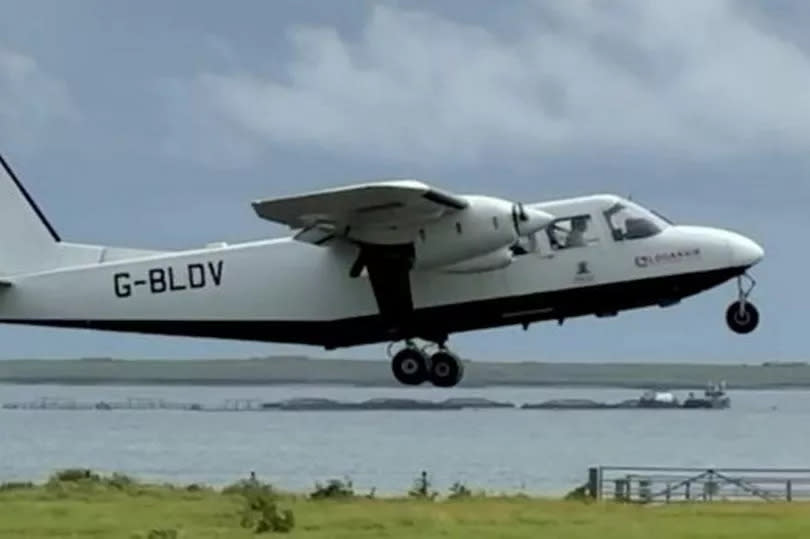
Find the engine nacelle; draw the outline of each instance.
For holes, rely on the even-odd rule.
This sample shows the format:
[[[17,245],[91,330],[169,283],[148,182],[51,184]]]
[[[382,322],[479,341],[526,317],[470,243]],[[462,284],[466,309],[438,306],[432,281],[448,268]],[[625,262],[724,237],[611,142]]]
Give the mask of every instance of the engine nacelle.
[[[432,269],[451,265],[477,258],[508,247],[517,241],[518,235],[514,225],[512,216],[514,205],[507,201],[489,197],[468,196],[470,206],[463,210],[449,214],[419,229],[415,243],[415,269]]]
[[[505,247],[484,255],[469,259],[463,261],[449,266],[438,268],[438,271],[450,273],[479,273],[497,270],[507,267],[512,263],[514,256],[509,247]]]
[[[522,204],[487,196],[465,195],[468,206],[461,210],[450,212],[434,220],[414,219],[415,223],[404,224],[399,226],[380,226],[360,227],[351,233],[354,240],[367,246],[396,247],[404,249],[402,256],[413,259],[412,270],[433,270],[469,261],[470,267],[497,266],[506,263],[505,255],[509,247],[513,245],[522,237],[530,236],[553,221],[553,216],[543,211],[532,208],[524,208]]]

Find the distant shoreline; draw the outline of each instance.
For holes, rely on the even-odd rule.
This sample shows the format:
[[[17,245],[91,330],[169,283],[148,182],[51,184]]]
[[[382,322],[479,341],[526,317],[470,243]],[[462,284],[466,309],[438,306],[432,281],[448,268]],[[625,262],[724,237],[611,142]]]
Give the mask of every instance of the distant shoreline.
[[[283,356],[254,359],[190,359],[184,360],[82,359],[0,360],[0,384],[39,385],[92,385],[243,386],[320,385],[385,388],[400,388],[392,378],[387,360],[315,359]],[[726,381],[729,390],[760,389],[778,390],[793,389],[810,389],[810,364],[802,362],[750,364],[640,363],[548,363],[535,362],[505,363],[465,361],[465,378],[459,388],[483,388],[496,386],[519,387],[591,388],[701,390],[710,382]]]

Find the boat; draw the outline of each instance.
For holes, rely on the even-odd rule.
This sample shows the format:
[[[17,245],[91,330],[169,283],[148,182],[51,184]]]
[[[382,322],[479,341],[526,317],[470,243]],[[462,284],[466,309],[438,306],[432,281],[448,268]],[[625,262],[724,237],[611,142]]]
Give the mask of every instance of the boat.
[[[638,407],[643,408],[664,408],[669,409],[676,408],[680,408],[681,406],[676,396],[670,392],[650,390],[644,393],[638,401]]]
[[[696,397],[691,391],[688,397],[683,404],[683,408],[696,408],[719,409],[729,408],[730,404],[730,399],[726,394],[726,386],[725,381],[721,381],[720,384],[712,384],[710,381],[704,392],[703,397]]]
[[[655,390],[647,390],[639,398],[627,400],[616,403],[597,402],[589,399],[575,398],[549,400],[544,402],[523,404],[520,409],[580,410],[614,409],[689,409],[710,408],[714,409],[729,408],[731,399],[725,394],[725,382],[714,384],[709,382],[702,398],[697,396],[692,392],[682,403],[671,391]]]

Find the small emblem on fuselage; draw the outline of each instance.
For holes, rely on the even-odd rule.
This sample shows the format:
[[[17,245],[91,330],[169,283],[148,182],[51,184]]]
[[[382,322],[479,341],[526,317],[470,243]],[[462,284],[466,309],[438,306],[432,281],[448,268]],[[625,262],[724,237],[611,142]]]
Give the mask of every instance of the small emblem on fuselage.
[[[594,276],[591,272],[587,261],[580,261],[577,265],[577,269],[576,274],[574,280],[576,282],[589,282],[594,280]]]

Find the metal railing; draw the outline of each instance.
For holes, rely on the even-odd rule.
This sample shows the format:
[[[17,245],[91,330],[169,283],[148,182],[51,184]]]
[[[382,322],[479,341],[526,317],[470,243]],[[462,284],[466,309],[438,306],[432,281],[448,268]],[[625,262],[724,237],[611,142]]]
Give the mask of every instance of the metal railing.
[[[784,468],[759,469],[747,468],[709,468],[599,466],[590,469],[586,490],[588,497],[625,502],[644,503],[706,502],[717,501],[761,501],[770,502],[779,501],[810,500],[810,469]]]

